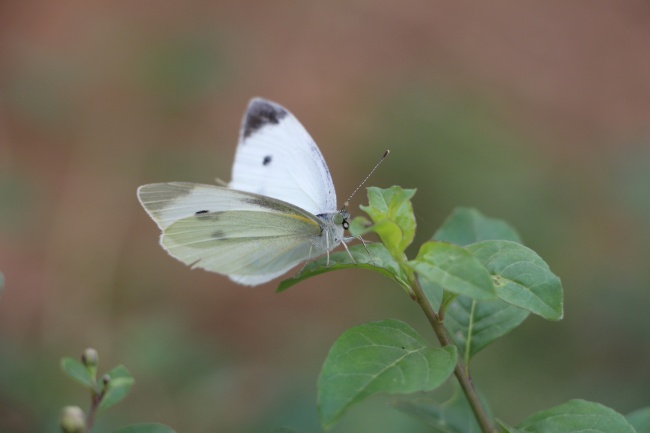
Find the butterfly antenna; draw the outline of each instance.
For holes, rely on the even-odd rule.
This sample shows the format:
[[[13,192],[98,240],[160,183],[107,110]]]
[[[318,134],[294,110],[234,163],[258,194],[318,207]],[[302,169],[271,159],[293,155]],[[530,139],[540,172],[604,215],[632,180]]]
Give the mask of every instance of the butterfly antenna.
[[[388,150],[386,150],[381,158],[375,166],[366,177],[352,193],[344,203],[342,210],[345,210],[349,204],[349,202],[351,199],[357,192],[366,182],[374,172],[389,154],[391,152]]]

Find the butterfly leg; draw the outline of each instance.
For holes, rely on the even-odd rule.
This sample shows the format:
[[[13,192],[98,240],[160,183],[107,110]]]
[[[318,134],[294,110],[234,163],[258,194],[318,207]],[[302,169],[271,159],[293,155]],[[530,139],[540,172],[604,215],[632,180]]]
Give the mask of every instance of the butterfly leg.
[[[350,250],[349,249],[344,239],[342,242],[342,243],[347,252],[351,259],[354,264],[358,264],[357,263],[351,254]]]
[[[297,275],[301,274],[309,263],[311,258],[312,248],[313,250],[313,244],[311,244],[310,247],[307,260],[305,262],[300,270],[297,274]]]
[[[376,266],[376,264],[371,254],[370,253],[366,243],[364,239],[360,236],[358,236],[358,238],[362,243],[373,265]]]
[[[330,268],[329,267],[330,257],[329,253],[330,249],[329,242],[329,232],[326,231],[325,233],[326,239],[326,254],[327,258],[326,267]]]
[[[364,239],[360,236],[356,237],[346,237],[342,240],[345,242],[353,239],[357,239],[360,240],[370,259],[370,261],[375,267],[376,265],[376,264],[371,254],[370,253],[366,243]]]

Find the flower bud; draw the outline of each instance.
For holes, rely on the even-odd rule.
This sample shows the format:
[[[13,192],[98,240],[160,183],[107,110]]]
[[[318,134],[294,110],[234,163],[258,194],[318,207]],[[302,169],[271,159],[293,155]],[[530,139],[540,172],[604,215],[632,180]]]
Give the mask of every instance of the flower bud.
[[[92,348],[87,348],[83,353],[81,359],[83,364],[87,367],[96,367],[98,363],[98,354],[96,350]]]
[[[67,406],[63,408],[60,422],[61,428],[64,433],[84,433],[86,428],[86,424],[85,415],[82,409],[77,406]]]

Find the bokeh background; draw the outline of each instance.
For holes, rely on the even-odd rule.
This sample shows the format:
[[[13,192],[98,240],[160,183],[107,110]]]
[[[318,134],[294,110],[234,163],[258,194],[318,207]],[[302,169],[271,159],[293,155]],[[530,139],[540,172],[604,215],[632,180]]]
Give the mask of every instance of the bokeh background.
[[[598,401],[624,413],[650,404],[650,4],[642,0],[550,2],[312,1],[42,1],[0,2],[0,268],[7,282],[0,299],[0,432],[57,432],[59,408],[70,403],[87,407],[87,396],[60,372],[59,357],[79,355],[86,346],[98,348],[103,370],[124,362],[138,381],[128,399],[98,420],[97,433],[132,422],[161,421],[181,432],[266,432],[281,424],[317,433],[315,386],[318,371],[334,339],[351,325],[388,318],[404,319],[433,340],[415,304],[393,283],[364,271],[343,271],[320,276],[278,295],[273,284],[255,288],[239,288],[222,276],[189,269],[169,257],[157,244],[158,230],[137,203],[135,189],[143,183],[166,181],[213,182],[217,176],[228,181],[241,117],[250,97],[263,96],[285,105],[301,120],[321,147],[342,200],[357,186],[387,147],[393,151],[369,185],[417,187],[418,244],[427,239],[455,206],[475,206],[485,214],[509,221],[562,279],[565,290],[565,319],[554,324],[532,317],[511,334],[490,346],[475,358],[474,379],[499,416],[514,425],[533,412],[577,397]],[[380,397],[353,409],[333,431],[425,432],[427,428],[388,408],[389,399]],[[353,201],[353,209],[366,201],[361,193]]]

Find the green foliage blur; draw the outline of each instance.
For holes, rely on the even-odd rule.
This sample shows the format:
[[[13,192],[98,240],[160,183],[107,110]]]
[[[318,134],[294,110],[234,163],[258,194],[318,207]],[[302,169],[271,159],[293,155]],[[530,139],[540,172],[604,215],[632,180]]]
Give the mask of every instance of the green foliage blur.
[[[392,153],[368,185],[418,188],[412,204],[417,218],[416,239],[406,253],[411,259],[455,206],[469,206],[514,225],[522,239],[563,278],[565,319],[551,323],[532,316],[513,332],[481,351],[474,361],[474,378],[497,416],[516,425],[536,411],[575,398],[597,401],[623,414],[649,405],[650,309],[650,201],[650,90],[647,79],[648,6],[628,1],[597,4],[585,1],[562,4],[427,2],[409,4],[235,2],[116,3],[112,2],[5,2],[0,7],[0,268],[5,278],[0,300],[0,431],[57,433],[60,408],[78,398],[79,389],[62,374],[57,360],[86,346],[96,346],[106,365],[126,364],[137,382],[127,400],[96,421],[97,433],[145,420],[165,424],[180,432],[261,432],[283,424],[307,432],[320,431],[316,402],[316,378],[331,344],[346,328],[387,317],[406,321],[427,336],[427,322],[398,286],[372,272],[357,270],[327,273],[277,295],[274,283],[254,289],[239,287],[222,276],[188,269],[157,246],[159,231],[138,205],[134,190],[143,183],[171,181],[213,182],[216,177],[228,181],[241,117],[250,97],[263,96],[287,106],[309,130],[327,160],[341,202],[350,194],[387,148]],[[422,431],[422,425],[402,413],[385,410],[387,397],[361,403],[330,431]],[[365,200],[361,192],[351,202],[352,215]]]

